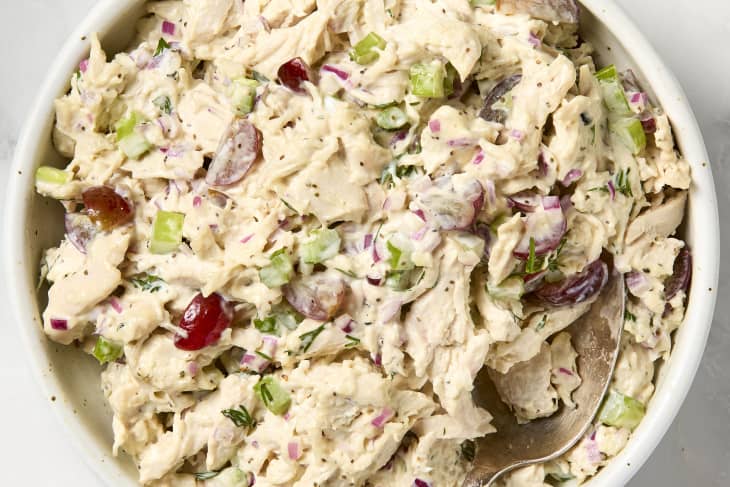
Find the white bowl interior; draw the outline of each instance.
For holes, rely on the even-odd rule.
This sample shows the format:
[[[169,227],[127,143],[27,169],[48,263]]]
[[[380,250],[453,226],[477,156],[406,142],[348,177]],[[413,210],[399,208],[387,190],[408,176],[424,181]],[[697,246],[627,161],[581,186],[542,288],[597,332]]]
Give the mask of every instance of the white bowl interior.
[[[63,160],[50,143],[54,116],[52,100],[67,90],[69,77],[88,50],[88,41],[81,38],[99,32],[103,46],[109,55],[127,47],[134,34],[134,22],[143,13],[142,0],[122,2],[106,0],[97,5],[61,51],[19,141],[9,189],[6,221],[10,228],[23,228],[17,237],[7,236],[7,272],[16,284],[11,301],[16,303],[16,314],[37,373],[48,395],[56,398],[53,406],[92,468],[111,485],[136,485],[136,469],[126,456],[115,460],[111,455],[111,414],[100,391],[99,367],[95,360],[75,349],[50,342],[41,331],[39,311],[45,307],[46,286],[36,291],[40,257],[43,249],[56,245],[63,235],[62,209],[59,203],[34,194],[32,173],[41,164],[62,164]],[[656,393],[647,416],[622,454],[592,481],[591,485],[615,486],[625,483],[650,454],[673,419],[688,389],[699,362],[711,321],[714,297],[708,288],[716,288],[719,246],[714,188],[703,144],[693,116],[681,90],[651,49],[615,5],[604,0],[584,0],[583,36],[595,45],[600,63],[615,63],[622,69],[631,67],[647,88],[652,87],[651,96],[665,108],[673,122],[678,143],[693,166],[695,183],[690,200],[689,215],[684,231],[695,252],[693,292],[689,303],[687,320],[676,336],[676,346],[672,359],[661,370]],[[624,45],[632,47],[633,56],[629,55]]]

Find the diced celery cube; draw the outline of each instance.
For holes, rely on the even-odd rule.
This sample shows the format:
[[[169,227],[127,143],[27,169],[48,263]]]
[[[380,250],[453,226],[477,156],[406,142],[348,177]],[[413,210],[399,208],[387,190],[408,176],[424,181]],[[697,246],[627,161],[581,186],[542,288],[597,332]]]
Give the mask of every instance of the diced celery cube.
[[[422,63],[414,64],[410,69],[410,87],[413,94],[417,96],[428,98],[440,98],[445,96],[444,82],[446,75],[446,70],[443,64],[439,61],[435,60],[430,63]]]
[[[487,284],[487,291],[490,296],[496,299],[511,300],[520,300],[525,291],[524,282],[522,278],[515,276],[506,279],[496,286]]]
[[[386,41],[376,33],[371,32],[357,43],[355,45],[350,53],[350,58],[358,64],[363,65],[369,64],[375,61],[379,58],[379,51],[383,50],[386,46]]]
[[[595,76],[599,81],[603,82],[616,81],[620,81],[619,79],[618,72],[615,65],[610,65],[597,72]]]
[[[291,398],[288,392],[280,386],[278,382],[271,376],[265,376],[260,379],[258,383],[254,385],[254,391],[268,409],[273,413],[277,415],[282,415],[287,412],[291,404]]]
[[[315,264],[323,262],[337,255],[339,252],[341,241],[339,234],[334,230],[324,228],[312,232],[309,240],[305,241],[301,246],[301,253],[303,261],[308,264]]]
[[[115,128],[117,141],[119,141],[128,136],[134,133],[135,128],[138,123],[144,120],[144,117],[137,112],[133,111],[126,117],[121,119],[115,124]]]
[[[456,82],[459,78],[459,74],[450,62],[445,65],[446,75],[444,81],[444,85],[445,95],[448,96],[452,95],[454,93],[454,89]]]
[[[240,78],[233,80],[230,90],[230,97],[239,115],[245,115],[251,112],[253,109],[256,93],[256,89],[260,83],[256,80],[244,78]]]
[[[635,155],[640,154],[646,147],[647,142],[643,126],[639,120],[635,118],[622,118],[611,121],[610,126],[611,131],[616,134],[619,138],[630,150]]]
[[[269,288],[273,288],[281,286],[289,282],[293,273],[293,267],[290,258],[286,253],[285,249],[281,249],[273,253],[270,258],[270,265],[262,268],[259,272],[259,276],[262,282]]]
[[[118,141],[118,145],[121,151],[130,159],[136,159],[143,155],[151,149],[152,144],[148,142],[142,134],[134,132]]]
[[[102,364],[114,361],[121,357],[123,353],[123,347],[106,340],[103,336],[99,336],[96,342],[92,354]]]
[[[638,425],[645,415],[645,406],[637,400],[631,397],[614,390],[610,390],[608,396],[606,397],[599,413],[599,421],[605,425],[623,428],[633,429]]]
[[[183,225],[185,216],[183,213],[163,211],[159,210],[156,216],[153,225],[152,237],[150,243],[150,252],[154,254],[163,254],[172,252],[177,250],[182,241],[183,233]]]
[[[399,107],[388,107],[379,112],[376,118],[376,122],[378,126],[386,130],[396,130],[401,128],[408,123],[408,117]]]
[[[72,173],[67,171],[48,166],[40,166],[36,171],[35,177],[36,183],[59,184],[57,185],[68,183],[72,178]]]

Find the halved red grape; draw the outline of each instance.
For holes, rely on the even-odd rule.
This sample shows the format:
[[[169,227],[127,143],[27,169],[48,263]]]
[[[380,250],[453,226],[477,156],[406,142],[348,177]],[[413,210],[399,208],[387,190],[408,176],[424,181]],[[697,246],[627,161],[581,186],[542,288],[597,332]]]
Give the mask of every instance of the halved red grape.
[[[242,179],[259,156],[261,152],[262,144],[261,132],[247,120],[237,120],[232,123],[225,137],[219,146],[214,158],[209,167],[206,177],[206,182],[211,185],[222,186],[234,184]]]
[[[314,275],[290,283],[284,286],[284,295],[289,304],[302,314],[314,320],[325,321],[332,318],[338,311],[343,304],[346,288],[343,279],[320,275]]]
[[[485,120],[504,124],[508,115],[504,109],[493,107],[502,99],[522,80],[522,74],[517,74],[501,80],[485,97],[483,108],[478,115]]]
[[[72,243],[76,249],[85,254],[89,243],[97,233],[97,229],[89,217],[81,213],[69,213],[65,215],[64,220],[66,235],[70,243]]]
[[[312,81],[312,75],[309,67],[300,57],[296,57],[281,65],[278,70],[278,78],[281,83],[296,93],[306,93],[303,84],[306,81]]]
[[[478,180],[465,174],[458,174],[453,176],[444,176],[435,180],[433,185],[417,196],[418,202],[423,208],[431,219],[437,223],[442,230],[468,229],[475,221],[484,204],[484,189]]]
[[[190,351],[195,351],[214,344],[219,340],[222,332],[231,324],[233,313],[232,307],[219,294],[215,293],[205,297],[200,293],[194,297],[185,310],[178,326],[187,332],[187,338],[177,334],[174,340],[175,346],[179,349]]]
[[[86,189],[82,194],[82,197],[87,216],[95,223],[105,230],[111,229],[127,223],[133,219],[133,208],[130,202],[116,192],[112,188],[105,186],[97,186]]]
[[[674,262],[673,273],[665,282],[665,299],[669,302],[678,292],[682,291],[686,292],[690,284],[692,272],[692,257],[689,249],[685,246],[680,252]]]
[[[598,294],[603,288],[607,282],[608,278],[608,266],[600,260],[596,260],[590,264],[581,272],[556,283],[548,283],[540,287],[534,291],[533,295],[542,301],[555,306],[564,306],[571,305],[583,302]]]

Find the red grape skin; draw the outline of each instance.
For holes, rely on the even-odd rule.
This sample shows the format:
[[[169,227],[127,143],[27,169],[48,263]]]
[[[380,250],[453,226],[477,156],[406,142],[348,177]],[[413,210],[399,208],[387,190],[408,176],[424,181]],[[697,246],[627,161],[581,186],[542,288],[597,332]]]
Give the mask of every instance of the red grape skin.
[[[278,78],[281,83],[288,88],[297,93],[306,93],[302,83],[312,80],[311,79],[309,67],[300,57],[296,57],[281,65],[278,70]]]
[[[86,213],[91,220],[105,230],[109,230],[127,223],[133,219],[134,213],[131,203],[117,193],[111,188],[106,186],[96,186],[86,189],[82,194],[83,203],[86,209]]]
[[[188,351],[195,351],[217,343],[223,331],[230,326],[233,314],[232,307],[219,294],[215,293],[205,297],[200,292],[191,301],[185,310],[178,326],[187,332],[187,338],[177,334],[174,341],[176,348]]]

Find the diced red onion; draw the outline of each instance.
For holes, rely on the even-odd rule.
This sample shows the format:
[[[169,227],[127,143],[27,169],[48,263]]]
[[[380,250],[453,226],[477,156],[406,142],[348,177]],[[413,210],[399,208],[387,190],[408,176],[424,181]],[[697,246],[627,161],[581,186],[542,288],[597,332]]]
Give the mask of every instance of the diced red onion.
[[[284,295],[288,303],[306,317],[319,321],[326,321],[333,317],[339,310],[343,303],[346,291],[346,286],[343,280],[320,274],[316,274],[290,282],[284,286]]]
[[[333,74],[343,81],[349,80],[350,74],[339,68],[332,65],[326,64],[322,66],[321,70],[325,72],[331,73]]]
[[[413,483],[413,487],[432,487],[432,485],[430,482],[423,480],[419,478],[416,478]]]
[[[372,246],[373,250],[372,252],[373,260],[376,263],[380,262],[381,258],[381,257],[378,252],[376,243],[375,245]]]
[[[583,175],[583,171],[579,169],[571,169],[566,175],[564,179],[560,182],[564,187],[568,187],[574,182],[581,178]]]
[[[386,197],[386,198],[383,203],[382,208],[385,212],[386,211],[390,210],[391,206],[391,202],[390,197]]]
[[[549,170],[549,166],[546,160],[543,152],[541,151],[538,157],[538,171],[541,177],[544,177],[548,175]]]
[[[197,362],[193,361],[188,363],[187,369],[191,376],[196,376],[199,370],[199,365]]]
[[[536,211],[541,204],[541,199],[539,195],[531,192],[524,191],[511,196],[507,200],[508,207],[513,207],[523,212],[530,213]]]
[[[201,206],[202,202],[202,198],[199,196],[195,196],[193,199],[193,207],[195,207],[196,208]]]
[[[534,33],[530,32],[529,34],[528,41],[534,48],[536,48],[540,47],[542,43],[541,41]]]
[[[375,286],[380,286],[383,284],[384,280],[382,276],[378,274],[368,274],[366,277],[367,282],[372,285]]]
[[[525,138],[525,134],[521,131],[516,129],[512,129],[510,132],[510,136],[515,139],[519,141],[521,141]]]
[[[441,124],[439,120],[437,119],[433,119],[429,121],[429,129],[430,129],[432,133],[436,133],[440,132],[441,128]]]
[[[241,243],[244,244],[245,244],[251,240],[254,236],[254,234],[249,234],[240,240]]]
[[[264,16],[260,15],[259,14],[258,18],[264,29],[267,33],[271,31],[271,27],[268,21]]]
[[[271,357],[275,355],[277,349],[278,341],[276,337],[269,335],[264,335],[262,339],[263,343],[262,348],[262,352]]]
[[[423,238],[428,230],[429,226],[424,224],[419,230],[411,234],[410,237],[412,240],[419,241]]]
[[[50,320],[51,328],[55,330],[67,330],[68,328],[68,324],[67,320],[63,319],[51,318]]]
[[[175,34],[176,26],[175,24],[166,20],[162,22],[162,32],[166,34],[173,35]]]
[[[692,256],[690,250],[686,247],[681,249],[679,254],[675,260],[673,268],[673,274],[665,282],[664,288],[665,298],[667,301],[671,300],[675,295],[681,291],[687,292],[691,281],[692,271]]]
[[[558,369],[560,373],[561,373],[568,376],[574,376],[574,373],[570,370],[566,368],[562,367],[561,367]]]
[[[382,366],[382,357],[380,353],[377,353],[372,357],[374,365],[378,366]]]
[[[291,460],[297,460],[301,457],[300,447],[298,442],[289,442],[287,447],[288,451],[288,455]]]
[[[459,138],[453,139],[447,141],[447,146],[454,148],[464,148],[476,146],[477,144],[476,140],[471,138]]]
[[[345,333],[348,333],[352,332],[353,328],[354,321],[349,314],[343,314],[334,320],[334,325]]]
[[[651,134],[655,133],[657,128],[656,124],[656,120],[654,116],[650,112],[646,111],[646,112],[642,113],[639,118],[645,133]]]
[[[79,71],[83,73],[84,73],[87,71],[88,67],[89,59],[83,59],[79,64]]]
[[[246,352],[243,356],[240,363],[241,368],[251,370],[256,372],[261,373],[270,365],[270,361],[256,354],[253,354]]]
[[[390,141],[390,146],[395,146],[397,143],[402,141],[406,139],[408,132],[408,130],[402,130],[397,132],[392,136],[392,137]]]
[[[602,461],[602,457],[599,449],[597,441],[595,439],[596,433],[594,432],[586,443],[587,458],[591,463],[596,464]]]
[[[630,292],[637,297],[642,295],[650,289],[651,285],[650,281],[647,278],[643,272],[633,271],[626,274],[625,278],[625,282]]]
[[[482,163],[484,161],[485,155],[482,149],[480,149],[477,153],[475,157],[472,162],[473,165],[478,165]]]
[[[123,313],[123,308],[121,304],[118,299],[114,296],[113,296],[109,298],[109,303],[112,308],[119,314]]]
[[[81,253],[86,254],[88,245],[95,236],[98,230],[89,217],[80,213],[67,213],[64,218],[64,222],[66,235],[70,243]]]
[[[417,216],[424,222],[426,222],[426,217],[424,212],[420,209],[417,209],[412,211],[412,213],[413,213]]]
[[[534,239],[535,253],[536,256],[542,256],[551,252],[557,248],[567,229],[567,222],[562,210],[559,197],[554,196],[542,197],[542,210],[538,209],[533,212],[527,213],[526,228],[525,234],[513,253],[517,258],[525,260],[529,257],[530,249],[530,240]]]
[[[608,191],[610,195],[611,201],[614,201],[616,197],[616,190],[614,184],[612,180],[608,180],[607,185]]]
[[[367,249],[372,245],[373,241],[373,235],[371,234],[366,234],[364,237],[364,243],[363,243],[365,251]]]
[[[380,414],[374,418],[370,423],[377,428],[380,428],[394,416],[394,411],[388,407],[384,407]]]

